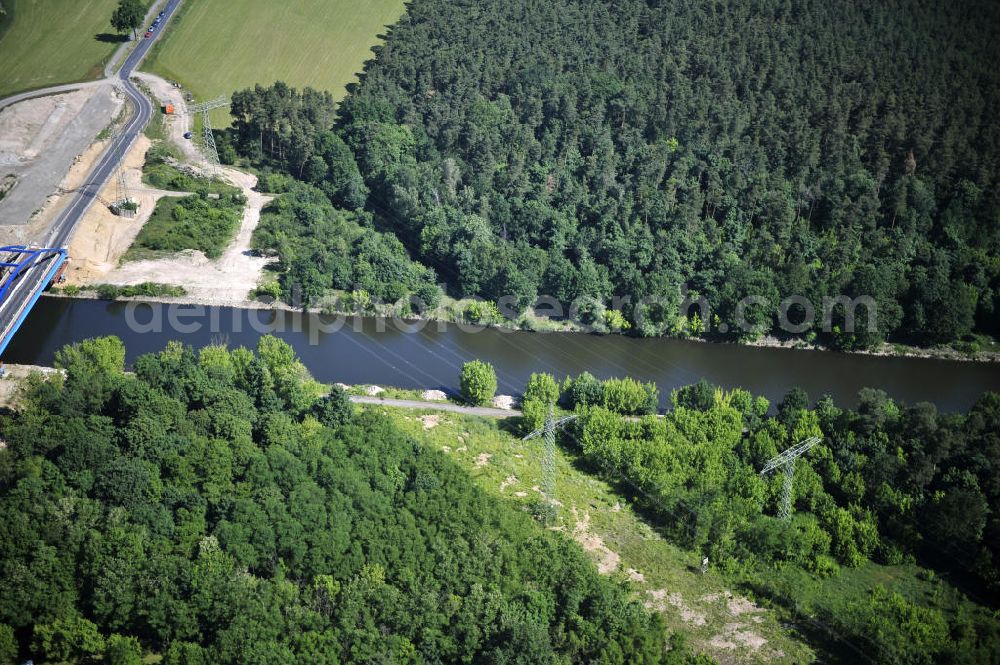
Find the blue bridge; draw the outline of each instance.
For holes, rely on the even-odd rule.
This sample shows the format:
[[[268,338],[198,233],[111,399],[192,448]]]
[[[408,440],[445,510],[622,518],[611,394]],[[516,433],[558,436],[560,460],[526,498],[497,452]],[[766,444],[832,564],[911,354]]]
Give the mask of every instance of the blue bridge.
[[[0,274],[3,278],[0,282],[0,354],[2,354],[41,294],[59,275],[67,259],[66,249],[14,245],[0,247]]]

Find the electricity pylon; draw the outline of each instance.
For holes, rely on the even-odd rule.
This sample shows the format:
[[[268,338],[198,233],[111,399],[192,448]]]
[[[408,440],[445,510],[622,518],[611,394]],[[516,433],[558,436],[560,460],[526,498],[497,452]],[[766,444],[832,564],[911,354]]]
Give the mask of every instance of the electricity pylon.
[[[108,207],[115,215],[133,218],[137,207],[131,199],[125,176],[124,163],[125,150],[124,141],[119,125],[119,121],[124,122],[124,112],[111,125],[111,145],[112,155],[116,163],[115,172],[115,195],[114,200]]]
[[[782,502],[779,515],[781,519],[785,520],[789,519],[792,513],[792,497],[794,468],[796,460],[807,452],[821,441],[820,437],[813,436],[802,441],[771,459],[760,472],[761,477],[780,467],[784,467],[785,473],[783,488]]]
[[[550,405],[542,428],[536,430],[523,437],[524,442],[540,435],[543,437],[543,454],[541,462],[542,470],[541,490],[554,515],[555,497],[555,431],[578,417],[575,415],[566,416],[555,419],[552,405]]]
[[[212,100],[192,105],[187,108],[187,114],[193,117],[197,114],[201,113],[203,126],[202,130],[204,142],[204,149],[205,155],[211,165],[218,166],[220,162],[212,128],[210,118],[210,111],[217,108],[229,105],[229,100],[224,96],[220,96]]]

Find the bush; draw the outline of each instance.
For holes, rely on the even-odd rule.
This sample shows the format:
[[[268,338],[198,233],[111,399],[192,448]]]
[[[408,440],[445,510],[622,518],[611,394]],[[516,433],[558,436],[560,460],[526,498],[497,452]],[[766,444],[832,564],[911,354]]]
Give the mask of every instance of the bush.
[[[708,411],[714,404],[714,398],[715,388],[702,378],[698,383],[682,387],[672,392],[671,399],[672,403],[675,408],[680,407],[703,411]]]
[[[549,408],[548,404],[536,398],[526,398],[523,402],[521,407],[522,415],[522,427],[525,435],[543,426]]]
[[[524,394],[524,401],[533,400],[537,400],[546,405],[554,404],[559,399],[559,387],[552,375],[545,373],[532,373],[526,386]]]
[[[187,293],[183,287],[153,282],[145,282],[135,285],[120,286],[109,284],[99,284],[94,287],[99,298],[106,300],[113,300],[123,297],[181,297]]]
[[[142,665],[142,650],[139,642],[137,638],[129,636],[123,636],[118,634],[114,634],[108,637],[105,658],[110,665]]]
[[[492,302],[476,300],[468,304],[463,313],[463,317],[466,322],[485,325],[498,323],[503,319],[496,305]]]
[[[610,331],[616,332],[620,332],[628,330],[631,328],[631,324],[625,318],[621,311],[612,309],[607,309],[604,313],[604,323]]]
[[[274,280],[261,283],[254,291],[254,296],[257,298],[268,298],[273,301],[277,301],[281,295],[281,287],[279,281]]]
[[[462,395],[469,403],[477,405],[489,405],[496,392],[497,386],[496,374],[492,365],[478,360],[474,360],[464,364],[461,371],[460,382]]]
[[[643,384],[630,378],[610,379],[603,383],[602,402],[605,408],[623,415],[655,414],[658,404],[658,391],[653,383]]]
[[[563,405],[569,408],[575,408],[579,406],[595,405],[601,403],[603,395],[603,386],[601,381],[588,372],[584,371],[574,379],[568,378],[564,381],[561,398]]]
[[[283,173],[268,170],[264,170],[259,174],[257,183],[254,189],[259,192],[274,194],[279,194],[287,192],[290,188],[293,181],[291,177]]]

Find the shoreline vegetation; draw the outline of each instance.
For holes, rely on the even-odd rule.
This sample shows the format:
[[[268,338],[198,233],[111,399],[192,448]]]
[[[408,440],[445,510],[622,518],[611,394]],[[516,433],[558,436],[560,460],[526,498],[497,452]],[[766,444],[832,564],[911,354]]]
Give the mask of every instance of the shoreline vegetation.
[[[269,302],[257,298],[229,299],[207,302],[203,299],[182,294],[170,295],[176,289],[185,290],[181,286],[149,283],[136,285],[120,286],[98,284],[51,288],[45,295],[51,297],[78,299],[127,301],[169,304],[184,304],[243,309],[266,309],[334,315],[355,316],[370,319],[395,317],[407,324],[421,321],[454,323],[485,328],[489,327],[516,332],[593,334],[597,335],[618,334],[628,337],[624,332],[585,331],[571,321],[558,321],[542,317],[523,317],[517,321],[485,322],[471,321],[460,317],[459,300],[441,304],[430,314],[410,314],[403,316],[391,311],[364,311],[359,314],[355,310],[332,309],[325,307],[294,307],[280,300]],[[782,339],[769,335],[750,341],[740,341],[691,336],[661,335],[659,338],[710,344],[722,344],[760,348],[774,348],[790,350],[842,353],[868,356],[947,360],[961,362],[994,363],[1000,362],[1000,350],[976,351],[965,351],[946,346],[924,348],[886,342],[878,349],[835,349],[802,340]],[[120,291],[111,296],[116,287]],[[994,342],[990,342],[990,346],[999,346]],[[138,291],[134,296],[129,290]],[[445,315],[436,315],[443,310]]]

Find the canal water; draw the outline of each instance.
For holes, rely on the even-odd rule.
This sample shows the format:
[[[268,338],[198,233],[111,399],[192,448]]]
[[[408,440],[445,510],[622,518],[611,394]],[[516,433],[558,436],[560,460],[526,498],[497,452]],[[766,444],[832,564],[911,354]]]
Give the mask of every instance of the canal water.
[[[777,402],[791,387],[801,386],[813,400],[829,393],[840,406],[854,406],[859,388],[880,387],[895,399],[907,402],[932,401],[943,411],[965,410],[986,390],[1000,391],[1000,365],[927,359],[880,357],[852,354],[709,344],[662,338],[647,339],[562,333],[529,333],[493,329],[465,330],[454,324],[427,322],[418,330],[401,330],[397,322],[348,318],[340,320],[288,312],[54,298],[45,297],[39,301],[4,354],[5,362],[49,365],[61,346],[94,336],[116,335],[126,343],[129,363],[143,353],[160,350],[171,338],[196,347],[218,342],[253,347],[262,334],[273,333],[289,342],[315,377],[323,382],[369,383],[410,388],[457,389],[459,369],[464,361],[479,358],[496,366],[500,393],[519,394],[531,372],[546,371],[560,379],[587,370],[599,377],[628,376],[658,384],[662,402],[668,400],[671,389],[704,379],[727,388],[742,387]]]

